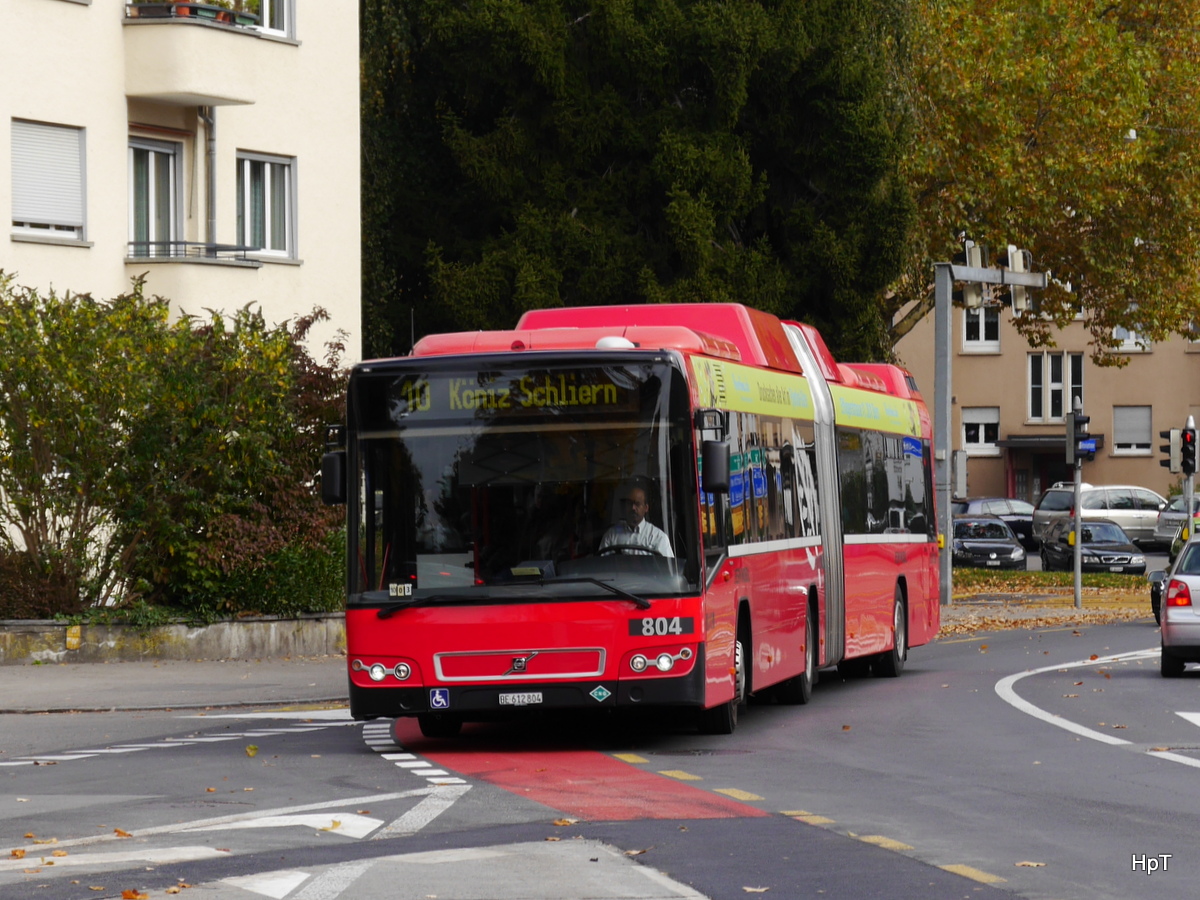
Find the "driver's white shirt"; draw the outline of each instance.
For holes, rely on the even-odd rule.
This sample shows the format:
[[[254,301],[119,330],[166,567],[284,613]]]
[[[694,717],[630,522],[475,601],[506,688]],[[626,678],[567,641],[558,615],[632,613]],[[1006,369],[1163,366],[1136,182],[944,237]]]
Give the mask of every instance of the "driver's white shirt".
[[[600,549],[614,545],[629,545],[646,548],[662,556],[671,558],[675,557],[665,532],[644,518],[638,525],[632,527],[623,521],[608,529],[601,540]]]

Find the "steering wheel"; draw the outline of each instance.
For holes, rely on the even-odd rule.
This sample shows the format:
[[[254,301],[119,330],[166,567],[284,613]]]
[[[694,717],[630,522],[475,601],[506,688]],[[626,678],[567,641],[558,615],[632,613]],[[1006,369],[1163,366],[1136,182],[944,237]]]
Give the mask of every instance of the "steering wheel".
[[[611,544],[601,548],[597,552],[597,556],[604,556],[627,551],[635,551],[635,555],[653,555],[666,556],[660,551],[654,548],[639,545],[629,544]]]

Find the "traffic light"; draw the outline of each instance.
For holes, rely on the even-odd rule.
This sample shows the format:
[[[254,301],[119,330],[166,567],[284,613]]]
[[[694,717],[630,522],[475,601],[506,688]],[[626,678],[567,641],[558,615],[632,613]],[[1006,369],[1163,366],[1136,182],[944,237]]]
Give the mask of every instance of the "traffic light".
[[[1095,442],[1088,433],[1088,428],[1090,417],[1077,412],[1067,413],[1064,419],[1066,426],[1066,461],[1068,465],[1074,465],[1077,461],[1090,460],[1094,459],[1095,449]]]
[[[1180,433],[1181,466],[1183,474],[1192,475],[1196,472],[1197,462],[1197,432],[1195,428],[1183,428]]]
[[[963,253],[958,254],[954,259],[955,264],[978,268],[986,268],[988,264],[986,249],[970,240],[966,240]],[[953,292],[955,301],[961,301],[966,309],[977,309],[981,307],[984,299],[984,287],[981,283],[964,282],[962,290]]]
[[[1167,459],[1160,460],[1160,465],[1168,468],[1171,473],[1177,474],[1182,471],[1181,437],[1182,433],[1180,429],[1160,430],[1160,437],[1168,439],[1169,443],[1164,445],[1160,445],[1160,450],[1168,455]]]
[[[1024,273],[1029,271],[1032,263],[1031,254],[1027,251],[1019,248],[1012,244],[1008,244],[1005,252],[997,261],[998,265],[1016,273]],[[1014,313],[1025,312],[1029,308],[1028,288],[1022,285],[1009,285],[1012,309]]]

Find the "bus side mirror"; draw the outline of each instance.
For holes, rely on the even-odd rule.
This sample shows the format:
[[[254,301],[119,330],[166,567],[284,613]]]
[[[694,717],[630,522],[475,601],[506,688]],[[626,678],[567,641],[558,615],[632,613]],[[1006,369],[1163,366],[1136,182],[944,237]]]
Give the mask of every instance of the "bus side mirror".
[[[346,501],[345,460],[345,450],[336,450],[325,453],[322,458],[321,469],[321,497],[323,502],[328,505],[343,505]]]
[[[727,493],[730,488],[730,451],[729,444],[725,441],[706,440],[702,444],[702,489],[708,493]]]

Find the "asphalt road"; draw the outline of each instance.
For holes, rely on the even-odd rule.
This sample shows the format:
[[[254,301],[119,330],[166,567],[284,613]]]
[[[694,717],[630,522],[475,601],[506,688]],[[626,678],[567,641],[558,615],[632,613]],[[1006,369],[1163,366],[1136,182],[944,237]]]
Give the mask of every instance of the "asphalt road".
[[[1171,682],[1157,675],[1157,630],[1147,621],[950,638],[914,651],[902,678],[845,681],[826,673],[807,707],[752,704],[732,737],[702,736],[664,720],[636,723],[547,721],[467,727],[457,741],[425,741],[411,724],[350,723],[341,710],[100,713],[0,718],[0,898],[120,897],[128,889],[159,897],[182,879],[204,897],[357,898],[643,897],[933,898],[982,897],[1072,898],[1194,897],[1198,865],[1196,793],[1200,762],[1200,671]]]

